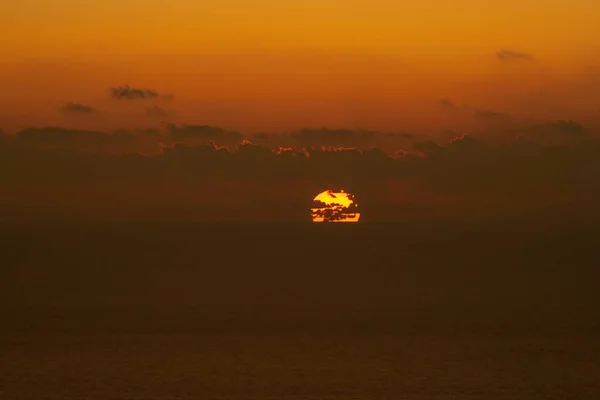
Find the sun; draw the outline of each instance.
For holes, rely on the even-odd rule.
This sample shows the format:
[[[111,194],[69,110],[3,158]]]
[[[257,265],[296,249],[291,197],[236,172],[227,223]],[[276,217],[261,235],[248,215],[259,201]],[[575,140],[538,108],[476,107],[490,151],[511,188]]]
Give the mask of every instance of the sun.
[[[311,208],[311,217],[313,222],[358,222],[360,218],[360,214],[357,210],[358,206],[354,201],[354,195],[341,190],[338,192],[333,192],[331,189],[318,194],[313,200],[313,208]]]

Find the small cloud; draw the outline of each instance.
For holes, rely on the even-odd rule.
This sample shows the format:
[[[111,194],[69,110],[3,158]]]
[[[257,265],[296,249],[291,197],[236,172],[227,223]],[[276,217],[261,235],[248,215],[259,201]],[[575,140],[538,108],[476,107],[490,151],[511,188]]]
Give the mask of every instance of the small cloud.
[[[411,133],[402,132],[392,133],[394,132],[390,133],[386,133],[385,136],[394,138],[407,139],[411,139],[415,138],[416,135]]]
[[[269,139],[269,135],[266,133],[253,133],[252,136],[253,140],[260,141],[265,141]]]
[[[439,99],[439,104],[443,110],[454,110],[458,107],[449,99],[445,98],[440,100]]]
[[[147,116],[157,118],[166,118],[170,116],[171,116],[171,112],[168,111],[158,106],[154,106],[152,107],[147,107],[146,112]]]
[[[417,151],[425,153],[436,151],[442,148],[442,147],[435,142],[430,140],[426,141],[417,142],[413,143],[413,148]]]
[[[560,142],[563,140],[583,139],[587,137],[589,132],[581,123],[574,121],[559,120],[555,122],[550,122],[543,124],[538,124],[531,127],[529,132],[524,135],[525,138],[529,138],[542,143],[546,143],[549,141],[556,141]]]
[[[534,59],[533,55],[526,53],[519,52],[512,50],[504,49],[497,52],[496,55],[497,58],[502,61],[533,61]]]
[[[473,114],[474,117],[481,120],[492,121],[498,121],[511,119],[511,116],[509,114],[503,113],[498,112],[490,110],[475,110]]]
[[[125,99],[129,100],[140,99],[146,99],[155,98],[159,97],[159,93],[155,90],[134,88],[128,85],[124,85],[119,87],[109,88],[109,91],[112,97],[116,99]]]
[[[304,153],[295,151],[293,148],[289,147],[281,147],[281,146],[276,149],[273,150],[273,154],[274,153],[280,156],[293,157],[299,156],[304,156]]]
[[[140,129],[139,132],[140,133],[145,135],[149,135],[154,136],[159,134],[160,133],[158,129],[152,128],[147,128],[145,129]]]
[[[412,160],[417,159],[422,157],[423,155],[416,153],[409,152],[403,149],[398,149],[389,157],[394,160]]]
[[[549,123],[545,126],[551,131],[570,136],[571,135],[583,135],[586,131],[585,127],[581,123],[574,121],[570,121],[560,120],[553,123]]]
[[[330,129],[326,127],[323,127],[319,129],[302,129],[301,131],[292,133],[292,137],[299,143],[305,146],[335,146],[352,147],[371,144],[376,138],[377,132],[365,130],[335,129]]]
[[[64,105],[61,109],[64,112],[72,113],[85,114],[89,114],[94,112],[95,111],[92,107],[84,105],[80,103],[69,102]]]
[[[131,140],[135,137],[125,131],[116,131],[113,135],[98,131],[70,129],[59,127],[54,127],[50,126],[42,128],[28,128],[16,133],[16,139],[23,142],[32,144],[57,145],[84,144],[99,144],[125,140]]]
[[[212,141],[220,145],[226,144],[229,145],[235,145],[241,141],[243,137],[240,133],[233,131],[226,130],[221,128],[205,125],[186,125],[178,126],[174,124],[167,124],[167,129],[174,141],[185,142],[189,141],[206,143],[208,141]]]

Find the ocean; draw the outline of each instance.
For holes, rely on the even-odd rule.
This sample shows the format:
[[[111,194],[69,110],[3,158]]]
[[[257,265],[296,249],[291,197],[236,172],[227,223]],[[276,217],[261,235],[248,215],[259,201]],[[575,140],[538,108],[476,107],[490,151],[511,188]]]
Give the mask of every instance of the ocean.
[[[247,223],[99,223],[13,223],[0,225],[0,399],[147,399],[290,399],[299,400],[392,399],[539,400],[600,400],[600,228],[589,224],[449,223],[337,224]]]

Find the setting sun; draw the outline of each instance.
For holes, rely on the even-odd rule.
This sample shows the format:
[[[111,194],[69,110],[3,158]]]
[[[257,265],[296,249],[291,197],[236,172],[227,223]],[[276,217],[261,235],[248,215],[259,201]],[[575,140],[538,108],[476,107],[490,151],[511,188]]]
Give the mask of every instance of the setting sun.
[[[358,206],[354,201],[354,195],[341,190],[340,192],[335,192],[328,190],[317,195],[313,200],[313,208],[311,208],[311,216],[313,222],[358,222],[361,214],[356,211]]]

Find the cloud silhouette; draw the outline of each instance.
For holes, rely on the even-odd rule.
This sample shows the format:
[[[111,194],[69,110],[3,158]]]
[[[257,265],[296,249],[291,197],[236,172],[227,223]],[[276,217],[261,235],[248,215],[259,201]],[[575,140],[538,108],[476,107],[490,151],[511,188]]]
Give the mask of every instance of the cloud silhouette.
[[[591,130],[585,127],[580,123],[575,121],[560,120],[552,122],[548,122],[543,124],[535,124],[522,131],[521,137],[534,141],[534,142],[549,145],[557,145],[570,143],[584,140],[590,137]]]
[[[167,124],[167,129],[173,140],[179,142],[202,143],[214,142],[214,143],[222,145],[235,145],[243,139],[243,135],[237,132],[207,125],[183,125],[179,126],[175,124]]]
[[[153,118],[166,118],[171,117],[172,113],[158,106],[154,106],[146,108],[146,115]]]
[[[117,131],[113,133],[108,133],[91,130],[68,129],[66,128],[49,126],[41,128],[27,128],[18,132],[10,137],[9,142],[22,148],[53,149],[56,151],[64,150],[73,151],[81,151],[85,153],[96,152],[118,153],[127,152],[133,152],[142,147],[138,141],[136,135],[127,131]]]
[[[510,114],[491,110],[485,110],[475,109],[472,114],[473,118],[480,123],[485,124],[486,128],[490,130],[490,134],[496,129],[500,129],[504,131],[508,129],[516,129],[520,124],[519,120]]]
[[[497,58],[502,61],[534,61],[534,56],[530,54],[507,49],[502,49],[495,54]]]
[[[159,93],[155,90],[134,88],[128,85],[110,88],[109,90],[111,97],[119,100],[123,99],[127,100],[146,99],[150,99],[159,97]]]
[[[559,120],[560,121],[546,123],[541,125],[534,125],[532,128],[534,131],[542,133],[550,133],[568,136],[575,136],[580,137],[586,134],[586,130],[582,124],[575,121],[571,121]]]
[[[397,132],[399,133],[385,133],[384,135],[387,137],[405,139],[412,139],[416,137],[416,135],[411,133],[401,132]],[[375,132],[374,131],[374,135],[376,135],[379,133]]]
[[[309,148],[333,147],[354,148],[362,150],[366,150],[373,147],[378,147],[383,149],[388,152],[393,152],[398,148],[410,145],[410,142],[415,139],[416,135],[412,133],[404,132],[384,132],[360,129],[333,129],[324,127],[319,129],[307,128],[292,133],[288,136],[270,137],[274,139],[262,143],[272,143],[289,147],[300,148]]]
[[[129,213],[151,217],[184,209],[203,218],[213,218],[217,215],[237,215],[235,211],[252,207],[256,218],[271,218],[276,207],[280,215],[308,216],[308,201],[320,190],[332,183],[361,196],[361,216],[376,215],[383,220],[400,211],[400,205],[413,201],[422,204],[432,204],[430,212],[483,213],[512,212],[517,209],[534,212],[543,204],[560,208],[560,213],[578,213],[582,216],[595,215],[591,200],[600,195],[600,142],[590,129],[575,121],[556,121],[528,127],[526,134],[501,144],[488,144],[471,135],[464,135],[446,143],[437,143],[426,140],[412,142],[412,149],[418,153],[402,150],[390,153],[378,148],[359,149],[354,147],[328,146],[295,148],[283,146],[272,148],[245,140],[242,136],[220,128],[201,125],[180,126],[170,125],[166,132],[118,131],[111,134],[54,127],[25,129],[14,135],[4,135],[0,141],[0,174],[5,192],[11,194],[11,207],[19,207],[25,216],[27,208],[65,204],[77,198],[88,198],[90,216],[98,216],[96,209],[109,203],[122,208],[124,217]],[[71,196],[56,194],[55,199],[32,199],[26,194],[42,187],[70,188]],[[533,141],[534,134],[578,139],[559,143]],[[173,135],[179,139],[202,138],[199,144],[167,142],[158,149],[158,143],[166,138],[173,139]],[[142,143],[153,143],[157,151],[143,156],[137,150]],[[227,148],[214,142],[222,138],[240,140]],[[88,205],[72,203],[73,210],[87,209]],[[8,203],[7,198],[0,198],[0,214]],[[104,203],[93,203],[98,196]],[[101,151],[115,148],[121,151]]]
[[[34,143],[53,143],[55,144],[79,142],[104,142],[115,138],[116,136],[97,131],[69,129],[58,127],[46,127],[44,128],[28,128],[18,132],[15,137],[19,140]],[[130,139],[134,136],[127,134],[118,135],[118,139]]]
[[[84,105],[80,103],[69,102],[60,108],[64,112],[80,114],[90,114],[95,112],[94,108]]]
[[[154,136],[159,134],[160,133],[158,129],[152,128],[147,128],[145,129],[140,129],[136,131],[140,133],[141,134],[146,135],[150,135]]]
[[[473,116],[478,119],[483,120],[494,121],[510,119],[512,117],[508,114],[502,113],[494,111],[488,110],[476,110],[473,112]]]
[[[324,127],[319,129],[303,129],[298,132],[294,132],[291,136],[299,143],[306,146],[353,146],[359,144],[365,144],[373,142],[378,134],[377,132],[364,130],[334,129]]]
[[[269,138],[269,134],[265,133],[253,133],[251,136],[253,140],[258,141],[267,141]]]
[[[444,110],[451,111],[453,111],[457,109],[457,107],[454,103],[454,102],[449,99],[445,98],[444,99],[440,99],[439,103],[440,107]]]
[[[440,145],[433,141],[429,140],[428,141],[414,142],[413,144],[413,148],[417,151],[425,153],[436,151],[442,148]]]

